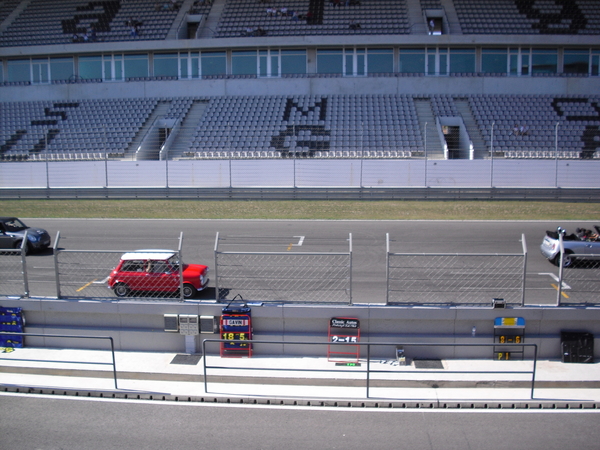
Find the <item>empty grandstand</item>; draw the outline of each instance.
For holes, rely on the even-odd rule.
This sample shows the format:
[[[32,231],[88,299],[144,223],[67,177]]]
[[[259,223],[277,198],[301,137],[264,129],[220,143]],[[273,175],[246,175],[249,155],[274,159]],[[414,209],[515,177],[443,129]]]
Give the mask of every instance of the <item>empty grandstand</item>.
[[[600,3],[590,0],[282,0],[60,0],[6,0],[0,2],[0,160],[6,163],[71,160],[194,160],[242,158],[269,159],[304,158],[316,159],[389,158],[438,160],[535,159],[600,159]]]

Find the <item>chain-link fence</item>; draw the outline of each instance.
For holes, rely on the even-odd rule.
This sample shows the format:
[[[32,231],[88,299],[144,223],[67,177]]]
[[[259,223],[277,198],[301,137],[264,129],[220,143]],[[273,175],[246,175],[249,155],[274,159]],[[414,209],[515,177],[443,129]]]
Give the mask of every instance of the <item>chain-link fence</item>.
[[[588,304],[596,305],[600,304],[600,255],[580,254],[568,254],[569,262],[568,267],[563,267],[559,272],[557,305]]]
[[[460,305],[469,304],[491,306],[493,298],[501,298],[508,304],[523,305],[525,283],[526,248],[523,236],[524,254],[458,254],[390,253],[389,235],[387,235],[387,304],[452,305]]]
[[[28,279],[27,274],[26,257],[22,249],[0,249],[0,296],[13,297],[29,296]]]
[[[201,282],[201,273],[193,270],[191,274],[183,269],[179,263],[179,253],[175,251],[154,250],[125,252],[121,251],[87,251],[59,250],[56,256],[58,298],[103,298],[170,299],[182,300],[193,297],[208,280]]]
[[[349,251],[336,253],[314,252],[249,252],[219,251],[219,235],[217,234],[215,249],[215,263],[217,300],[227,300],[239,295],[245,300],[314,303],[343,303],[350,304],[352,300],[352,282],[351,278],[352,264],[351,235]]]
[[[57,298],[115,298],[114,294],[108,287],[108,278],[111,273],[119,264],[122,251],[77,251],[60,249],[55,254],[55,265],[57,289]]]
[[[57,298],[101,298],[171,299],[182,300],[194,297],[198,291],[206,287],[208,280],[208,266],[192,264],[180,264],[182,238],[181,234],[178,250],[139,250],[126,252],[115,250],[100,251],[96,250],[71,250],[57,249],[54,256],[55,262]]]

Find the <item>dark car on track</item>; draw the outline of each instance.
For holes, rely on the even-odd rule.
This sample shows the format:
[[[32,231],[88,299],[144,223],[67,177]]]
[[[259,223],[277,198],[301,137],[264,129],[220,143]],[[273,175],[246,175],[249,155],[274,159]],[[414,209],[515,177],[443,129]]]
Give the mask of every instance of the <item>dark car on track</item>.
[[[46,230],[40,228],[30,227],[26,225],[19,219],[15,217],[9,217],[5,216],[0,218],[0,244],[1,248],[20,248],[26,233],[27,234],[26,253],[36,250],[42,250],[48,248],[51,242],[50,236]]]

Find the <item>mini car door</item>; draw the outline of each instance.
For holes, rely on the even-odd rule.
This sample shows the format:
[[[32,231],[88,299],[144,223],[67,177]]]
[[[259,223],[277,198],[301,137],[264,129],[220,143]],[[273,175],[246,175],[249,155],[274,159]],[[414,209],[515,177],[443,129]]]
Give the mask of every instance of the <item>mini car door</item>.
[[[600,255],[600,242],[596,241],[591,241],[586,243],[585,254],[596,255]]]
[[[145,261],[141,260],[129,260],[123,262],[122,266],[117,276],[118,279],[123,282],[133,290],[143,290],[144,280],[146,278],[145,267]]]
[[[14,244],[15,240],[13,237],[7,235],[2,231],[0,229],[0,248],[5,249],[10,249],[14,248]]]
[[[147,283],[148,287],[153,291],[171,292],[179,289],[179,273],[174,271],[167,261],[147,261],[147,272],[148,276]]]

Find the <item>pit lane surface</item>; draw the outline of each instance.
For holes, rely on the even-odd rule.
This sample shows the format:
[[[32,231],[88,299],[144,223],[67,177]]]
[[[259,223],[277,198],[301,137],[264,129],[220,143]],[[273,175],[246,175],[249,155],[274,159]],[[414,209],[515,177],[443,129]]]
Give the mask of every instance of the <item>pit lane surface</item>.
[[[559,271],[540,254],[539,247],[546,230],[556,229],[559,225],[569,230],[584,226],[590,228],[595,224],[590,222],[512,221],[495,222],[483,221],[320,221],[246,220],[208,220],[70,219],[40,219],[28,218],[25,223],[47,229],[54,240],[60,230],[60,247],[71,250],[132,250],[146,248],[177,248],[180,231],[184,234],[183,249],[184,261],[214,265],[214,249],[216,233],[220,234],[219,250],[274,252],[347,252],[349,247],[348,238],[352,233],[353,303],[384,303],[386,292],[386,232],[390,235],[392,253],[522,253],[521,235],[525,235],[528,250],[526,295],[525,304],[556,304],[557,296],[555,276]],[[56,296],[52,253],[48,251],[28,258],[31,296]],[[214,287],[199,294],[199,299],[214,299]],[[214,278],[209,286],[214,286]]]

